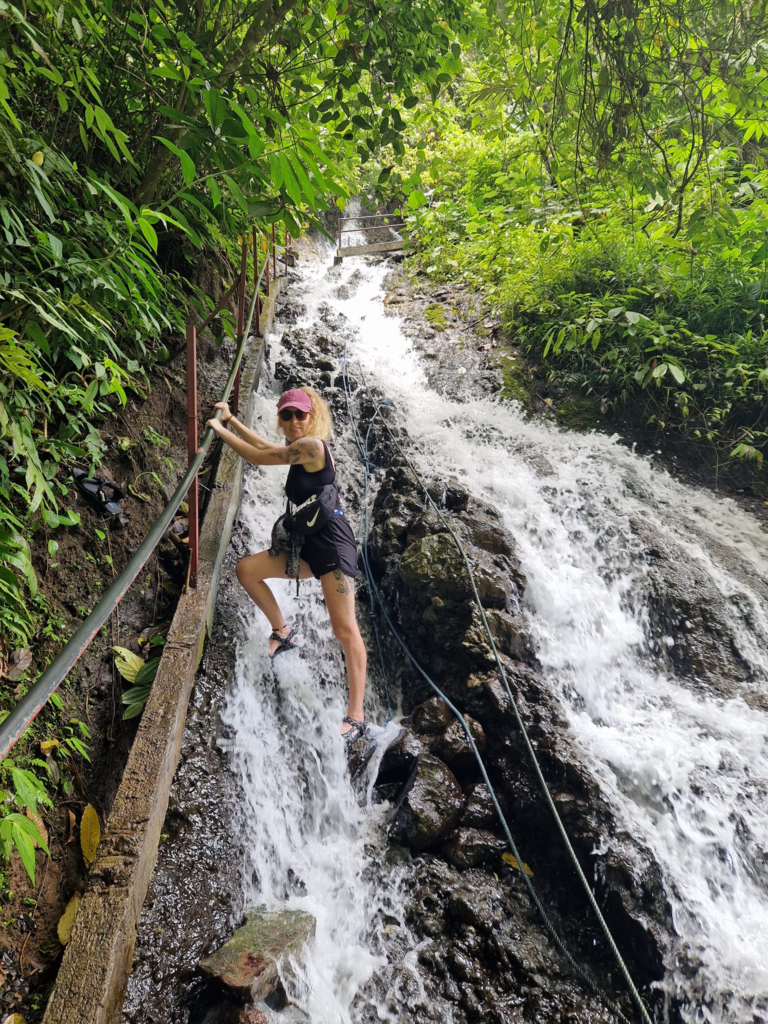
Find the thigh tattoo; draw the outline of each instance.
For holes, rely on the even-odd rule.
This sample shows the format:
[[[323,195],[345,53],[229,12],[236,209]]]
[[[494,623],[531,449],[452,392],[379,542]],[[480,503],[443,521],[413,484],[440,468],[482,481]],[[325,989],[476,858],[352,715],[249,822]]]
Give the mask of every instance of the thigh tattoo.
[[[341,569],[335,569],[332,573],[333,577],[338,583],[336,590],[338,593],[345,594],[349,594],[351,591],[351,586],[347,577]]]

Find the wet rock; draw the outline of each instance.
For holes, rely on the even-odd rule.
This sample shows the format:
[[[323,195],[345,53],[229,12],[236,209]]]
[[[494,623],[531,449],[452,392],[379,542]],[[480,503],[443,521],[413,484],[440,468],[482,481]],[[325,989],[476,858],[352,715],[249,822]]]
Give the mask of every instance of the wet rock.
[[[409,729],[404,729],[402,733],[387,749],[383,755],[378,774],[377,782],[383,785],[398,781],[405,781],[409,778],[419,755],[425,749],[422,741]]]
[[[448,482],[443,494],[443,503],[446,508],[453,511],[459,511],[467,508],[470,498],[468,491],[463,487],[454,479]]]
[[[498,673],[494,672],[477,677],[481,681],[493,709],[501,716],[510,720],[514,720],[514,710],[508,693]],[[513,695],[517,691],[532,697],[534,702],[537,698],[537,694],[529,692],[529,686],[540,691],[543,685],[537,674],[525,664],[504,660],[504,665]]]
[[[508,656],[518,659],[529,656],[531,652],[530,634],[523,619],[498,608],[488,608],[486,612],[486,618],[497,649]],[[464,644],[468,650],[490,664],[495,664],[495,658],[489,641],[488,634],[477,607],[473,605],[471,623],[464,636]]]
[[[447,913],[457,920],[473,926],[480,932],[489,932],[504,919],[504,898],[501,884],[480,870],[476,869],[466,873],[462,878],[461,883],[452,890],[447,899]]]
[[[439,842],[454,826],[463,808],[464,800],[461,788],[449,768],[442,761],[428,753],[421,753],[418,757],[410,780],[392,814],[390,820],[391,833],[395,839],[417,851],[421,851]]]
[[[452,864],[461,869],[471,868],[498,858],[503,853],[507,846],[506,841],[485,830],[473,828],[459,828],[450,834],[442,848],[442,853]]]
[[[496,811],[488,787],[485,783],[475,783],[465,789],[466,804],[459,821],[460,826],[468,828],[484,829],[493,824],[497,821]]]
[[[433,752],[455,772],[463,772],[474,769],[477,763],[471,744],[460,721],[456,718],[435,742],[432,747]],[[485,733],[480,723],[470,716],[466,714],[464,717],[478,751],[482,754],[486,746],[486,740]]]
[[[425,593],[431,597],[436,596],[444,600],[465,600],[470,594],[469,583],[465,568],[454,542],[448,534],[442,533],[423,537],[411,543],[403,554],[399,568],[400,575],[404,583],[412,589]]]
[[[216,1024],[270,1024],[270,1019],[265,1011],[253,1006],[243,1008],[242,1006],[229,1005],[223,1008],[216,1019]]]
[[[298,951],[315,933],[315,920],[311,915],[298,911],[269,911],[263,906],[247,912],[245,922],[219,950],[199,963],[200,969],[208,976],[218,978],[242,998],[262,999],[276,990],[280,984],[277,965],[282,955]]]
[[[436,695],[415,708],[411,715],[413,725],[417,732],[431,735],[441,733],[453,720],[454,716],[446,703]]]
[[[462,538],[491,553],[514,557],[515,549],[511,534],[504,528],[500,513],[491,506],[482,505],[474,501],[470,504],[465,502],[465,507],[458,519],[458,525]]]

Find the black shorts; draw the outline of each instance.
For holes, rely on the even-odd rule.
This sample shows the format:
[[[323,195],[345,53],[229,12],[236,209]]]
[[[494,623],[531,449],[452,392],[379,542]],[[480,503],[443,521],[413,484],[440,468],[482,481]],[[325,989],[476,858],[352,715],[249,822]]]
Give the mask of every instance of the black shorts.
[[[340,569],[348,576],[354,578],[358,573],[358,565],[357,546],[352,528],[342,514],[334,514],[326,525],[314,534],[307,537],[301,548],[300,555],[309,565],[314,576],[318,578],[336,569]]]

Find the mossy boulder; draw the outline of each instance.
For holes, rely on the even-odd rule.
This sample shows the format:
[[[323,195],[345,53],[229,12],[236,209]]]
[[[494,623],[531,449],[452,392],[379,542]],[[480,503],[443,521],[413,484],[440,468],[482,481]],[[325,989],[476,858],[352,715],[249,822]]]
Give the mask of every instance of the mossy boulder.
[[[269,995],[279,987],[278,963],[285,954],[296,953],[315,933],[315,919],[309,914],[296,910],[271,911],[264,907],[257,907],[247,913],[245,922],[219,950],[199,963],[200,968],[207,976],[217,978],[242,999],[257,1001]]]
[[[421,537],[409,544],[402,557],[399,569],[402,580],[409,588],[429,597],[437,597],[444,601],[459,602],[466,600],[470,593],[469,579],[464,565],[455,543],[448,533],[438,533]]]

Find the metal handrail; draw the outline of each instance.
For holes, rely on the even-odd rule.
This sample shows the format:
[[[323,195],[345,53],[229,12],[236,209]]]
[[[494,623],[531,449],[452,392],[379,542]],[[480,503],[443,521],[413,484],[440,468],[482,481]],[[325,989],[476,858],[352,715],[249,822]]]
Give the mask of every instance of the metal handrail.
[[[0,725],[0,761],[5,757],[69,673],[113,611],[135,579],[161,539],[197,475],[215,433],[212,428],[208,428],[199,449],[170,500],[130,560],[92,611],[52,662]],[[227,402],[239,370],[257,304],[262,277],[269,264],[266,260],[254,288],[242,336],[221,402]],[[212,418],[221,419],[221,410],[217,410]],[[241,284],[244,289],[245,281],[241,273]]]
[[[383,217],[393,217],[397,215],[391,214],[381,213],[381,214],[349,216],[343,217],[339,216],[338,220],[354,220],[373,219]]]
[[[401,221],[394,224],[386,224],[362,227],[358,228],[344,229],[339,228],[339,235],[346,233],[350,233],[367,232],[381,230],[385,228],[392,229],[406,226],[406,221]]]

